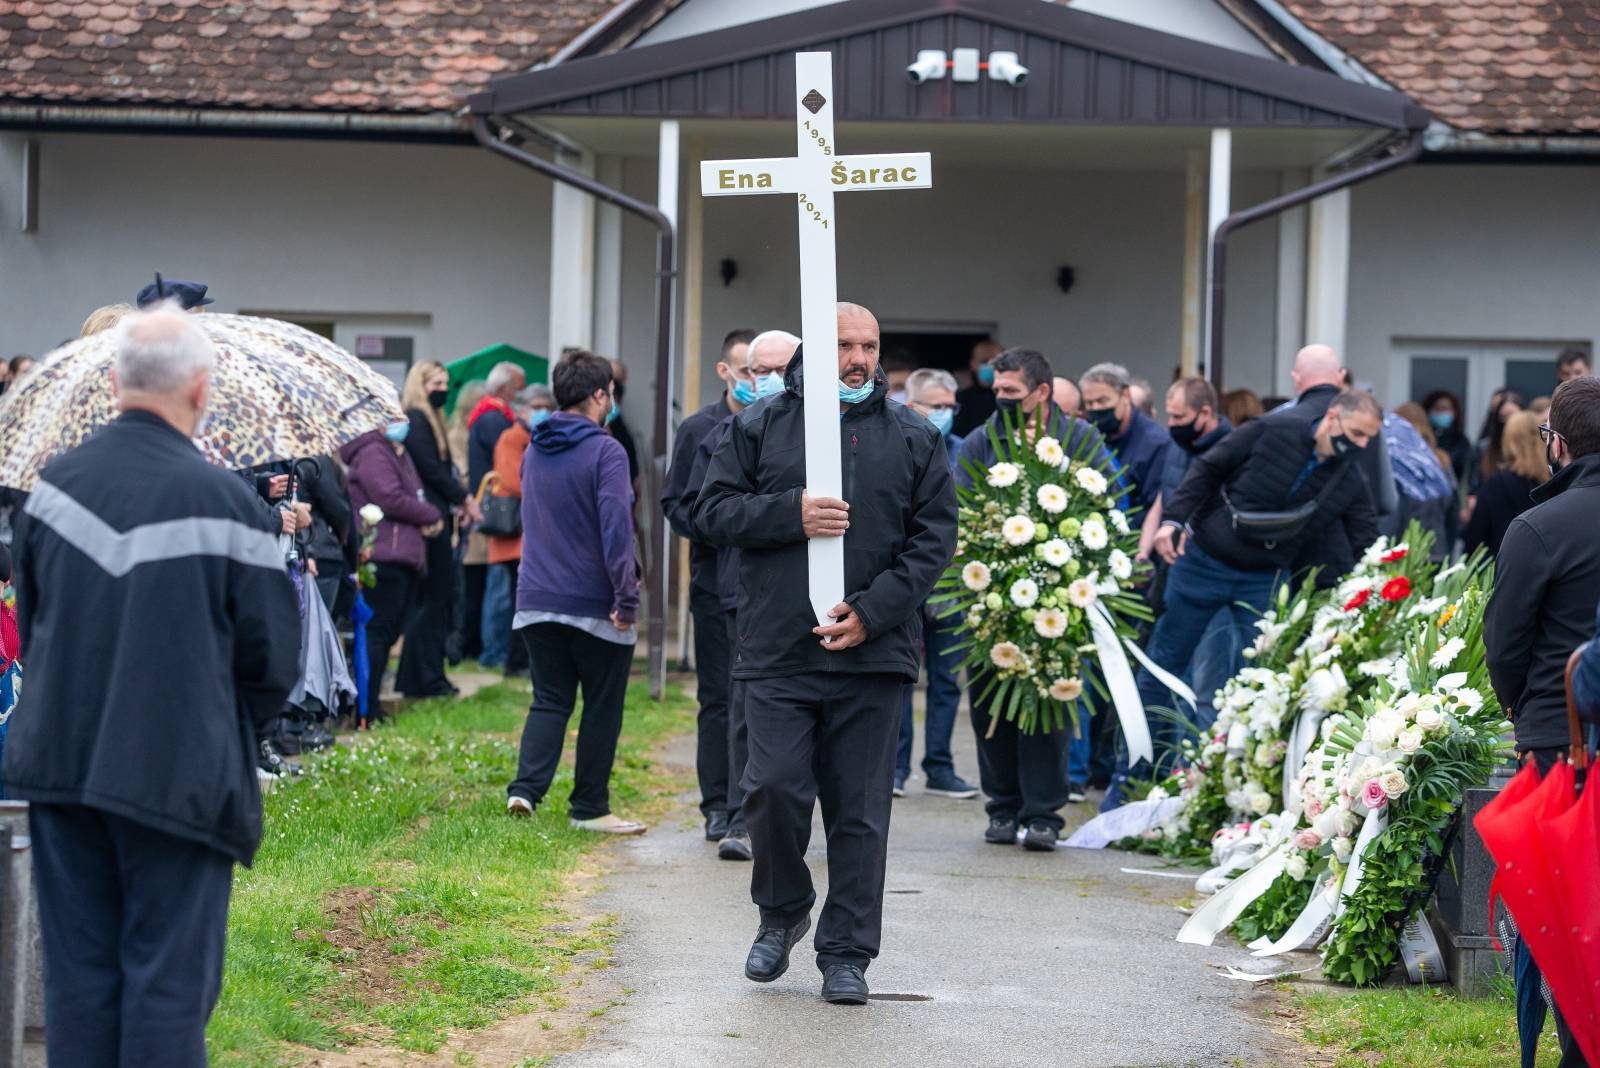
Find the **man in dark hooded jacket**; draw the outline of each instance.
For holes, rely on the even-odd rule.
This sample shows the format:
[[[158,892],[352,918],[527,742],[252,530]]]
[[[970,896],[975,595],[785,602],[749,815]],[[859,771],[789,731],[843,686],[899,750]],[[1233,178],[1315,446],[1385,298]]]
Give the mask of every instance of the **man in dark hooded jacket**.
[[[752,896],[762,913],[744,974],[757,982],[770,982],[787,970],[791,948],[808,931],[815,895],[805,857],[814,806],[820,794],[828,842],[829,892],[815,936],[826,1001],[862,1005],[868,997],[864,971],[879,950],[888,827],[901,686],[919,674],[920,609],[951,557],[956,537],[956,506],[944,444],[928,420],[886,399],[887,381],[878,371],[879,328],[870,311],[845,303],[838,310],[838,382],[804,383],[800,353],[789,363],[785,390],[738,413],[713,458],[692,518],[703,540],[740,548],[741,583],[733,677],[744,681],[748,741],[744,809],[754,848]],[[843,500],[811,497],[805,490],[804,388],[839,391]],[[835,623],[816,627],[808,591],[808,539],[843,536],[846,598],[829,612]]]
[[[278,714],[297,677],[300,617],[271,519],[239,477],[206,463],[191,441],[208,398],[213,348],[183,312],[165,307],[121,320],[114,375],[121,414],[110,426],[45,468],[18,524],[16,585],[27,670],[27,702],[12,720],[3,776],[10,795],[28,801],[46,971],[46,1036],[51,1064],[204,1066],[204,1028],[219,992],[233,863],[251,862],[262,834],[255,728]]]

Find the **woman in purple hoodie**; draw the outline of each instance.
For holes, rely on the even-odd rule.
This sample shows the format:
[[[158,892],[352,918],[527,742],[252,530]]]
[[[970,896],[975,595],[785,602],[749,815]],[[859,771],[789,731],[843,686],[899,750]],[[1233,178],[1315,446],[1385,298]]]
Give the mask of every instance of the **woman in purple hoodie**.
[[[374,615],[367,625],[369,667],[368,684],[376,720],[376,706],[391,648],[405,631],[420,604],[420,581],[425,570],[425,539],[438,534],[443,527],[441,513],[425,500],[422,481],[402,444],[411,425],[409,421],[397,421],[381,431],[370,431],[341,447],[341,457],[348,467],[349,495],[357,513],[370,502],[383,511],[369,557],[375,566],[376,583],[364,596]]]
[[[622,445],[602,429],[617,413],[610,361],[581,350],[565,354],[551,376],[558,411],[534,428],[522,465],[523,542],[513,626],[529,651],[534,698],[522,737],[518,775],[508,788],[507,811],[514,816],[530,816],[552,784],[580,685],[584,708],[577,741],[575,779],[568,809],[572,824],[583,829],[612,834],[643,834],[645,825],[616,817],[609,808],[609,780],[622,720],[625,693],[636,637],[634,622],[639,600],[628,462]]]

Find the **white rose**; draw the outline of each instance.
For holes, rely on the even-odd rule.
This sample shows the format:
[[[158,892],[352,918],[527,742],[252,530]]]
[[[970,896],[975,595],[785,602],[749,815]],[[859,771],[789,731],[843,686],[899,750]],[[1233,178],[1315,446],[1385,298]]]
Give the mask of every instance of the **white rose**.
[[[1039,439],[1035,446],[1035,454],[1041,462],[1054,467],[1060,465],[1065,458],[1061,444],[1056,438],[1047,436]]]
[[[1035,523],[1026,516],[1015,515],[1006,519],[1002,525],[1002,536],[1007,543],[1013,546],[1020,546],[1031,542],[1035,535]]]
[[[1059,514],[1066,509],[1068,502],[1068,496],[1065,489],[1055,483],[1047,483],[1040,486],[1036,492],[1036,501],[1045,512],[1052,514]]]
[[[1101,523],[1090,521],[1083,524],[1079,533],[1079,539],[1085,547],[1093,551],[1104,549],[1109,542],[1109,535],[1105,526]]]
[[[1379,782],[1385,793],[1391,799],[1401,796],[1410,787],[1404,774],[1400,769],[1396,768],[1379,777]]]
[[[1285,872],[1292,879],[1296,881],[1303,881],[1307,874],[1308,866],[1303,854],[1295,853],[1286,861]]]
[[[1400,733],[1397,739],[1397,746],[1402,753],[1413,754],[1419,749],[1422,743],[1422,734],[1420,730],[1415,728],[1408,728]]]
[[[363,505],[359,512],[361,518],[368,527],[375,527],[384,520],[385,515],[382,509],[374,503],[368,503]]]
[[[1043,558],[1047,564],[1053,567],[1062,567],[1072,559],[1072,551],[1067,542],[1059,538],[1054,538],[1045,542],[1041,547]]]
[[[971,591],[981,591],[987,588],[991,583],[991,571],[983,562],[973,561],[965,565],[962,571],[962,579],[965,586]]]
[[[1426,733],[1434,733],[1443,729],[1445,725],[1444,716],[1437,710],[1430,708],[1424,708],[1417,713],[1416,720],[1416,726]]]
[[[986,477],[986,481],[991,487],[1004,488],[1013,485],[1018,479],[1020,475],[1019,468],[1014,464],[1002,462],[993,465],[989,468]]]
[[[1012,603],[1020,608],[1030,608],[1036,603],[1039,595],[1037,585],[1032,579],[1025,578],[1014,581],[1009,590],[1009,596]]]
[[[1084,466],[1078,468],[1074,474],[1074,479],[1080,487],[1090,494],[1096,496],[1104,494],[1107,488],[1107,482],[1104,476],[1092,467]]]
[[[1341,835],[1333,838],[1331,843],[1334,856],[1341,864],[1348,863],[1353,849],[1353,843],[1349,837]]]
[[[1271,811],[1273,804],[1272,796],[1263,789],[1250,794],[1248,798],[1249,808],[1257,814],[1266,814]]]

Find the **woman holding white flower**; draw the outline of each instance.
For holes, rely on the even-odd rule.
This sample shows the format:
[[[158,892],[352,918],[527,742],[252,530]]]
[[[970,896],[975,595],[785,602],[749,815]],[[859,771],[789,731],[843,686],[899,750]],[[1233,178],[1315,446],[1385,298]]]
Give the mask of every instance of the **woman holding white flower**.
[[[1059,410],[1052,402],[1053,373],[1044,354],[1028,349],[1010,349],[993,361],[998,412],[964,440],[956,475],[959,486],[972,484],[966,460],[989,472],[990,485],[1010,485],[1018,476],[1011,448],[1029,449],[1039,461],[1062,466],[1061,483],[1043,483],[1032,496],[1041,518],[1056,516],[1066,506],[1066,485],[1072,471],[1105,480],[1100,471],[1115,471],[1115,464],[1093,427]],[[984,693],[992,674],[974,669],[969,680],[969,698],[979,749],[981,786],[988,799],[986,841],[1004,846],[1016,843],[1020,829],[1026,849],[1054,850],[1063,822],[1058,810],[1068,801],[1067,759],[1072,727],[1025,734],[1003,716],[996,718]],[[1035,612],[1032,625],[1041,637],[1057,636],[1066,629],[1065,605],[1039,605],[1042,593],[1032,580],[1023,580],[996,591],[1015,609]],[[1013,547],[1038,539],[1040,558],[1060,567],[1070,561],[1075,550],[1065,538],[1047,538],[1031,518],[1018,515],[1003,521],[1002,538]],[[998,672],[1039,670],[1026,662],[1017,646],[1003,641],[992,650],[992,669]],[[1051,680],[1051,696],[1065,703],[1081,700],[1082,679],[1065,677]],[[989,587],[988,569],[969,566],[962,576],[966,588],[978,591]],[[1089,538],[1105,546],[1107,533],[1103,525]],[[1092,582],[1078,599],[1096,597]],[[1012,437],[1010,428],[1021,428],[1020,440]],[[997,454],[995,442],[999,440],[1006,455]]]

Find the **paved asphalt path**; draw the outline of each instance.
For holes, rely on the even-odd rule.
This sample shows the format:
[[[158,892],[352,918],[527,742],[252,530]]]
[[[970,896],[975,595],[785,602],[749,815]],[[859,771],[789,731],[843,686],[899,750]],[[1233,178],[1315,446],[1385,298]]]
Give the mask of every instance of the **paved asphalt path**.
[[[588,1046],[554,1062],[564,1068],[607,1066],[917,1065],[922,1066],[1246,1066],[1295,1063],[1294,1051],[1265,1019],[1272,995],[1217,973],[1222,963],[1253,971],[1271,971],[1227,939],[1210,949],[1173,942],[1192,880],[1122,873],[1121,868],[1161,869],[1158,860],[1110,851],[1061,850],[1046,855],[984,844],[982,800],[958,801],[924,795],[918,775],[907,798],[896,800],[891,830],[883,950],[868,972],[874,1000],[864,1008],[823,1004],[809,936],[797,947],[789,974],[765,987],[742,978],[742,962],[758,921],[748,895],[749,865],[720,861],[701,835],[693,798],[685,797],[679,813],[641,838],[617,843],[619,863],[592,905],[621,918],[615,977],[633,994],[598,1022]],[[957,769],[977,781],[973,734],[963,716],[956,730]],[[821,896],[827,883],[820,815],[808,858]],[[682,739],[665,754],[670,762],[693,765],[692,739]],[[1090,805],[1068,806],[1069,828],[1088,817]]]

